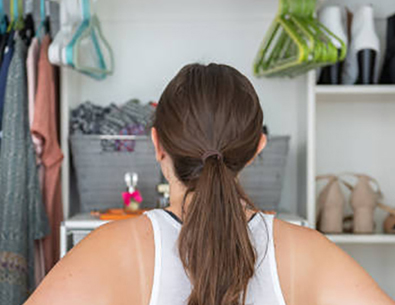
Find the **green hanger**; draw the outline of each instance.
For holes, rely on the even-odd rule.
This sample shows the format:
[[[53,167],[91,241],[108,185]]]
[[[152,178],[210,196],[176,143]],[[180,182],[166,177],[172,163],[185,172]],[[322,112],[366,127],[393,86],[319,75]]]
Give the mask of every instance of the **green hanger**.
[[[308,59],[309,49],[306,40],[308,41],[309,37],[305,35],[306,33],[295,27],[290,18],[290,3],[286,0],[281,0],[279,7],[279,11],[263,41],[259,52],[255,60],[254,69],[254,74],[258,76],[266,76],[277,75],[285,70],[293,69]]]
[[[9,26],[7,30],[8,32],[12,30],[19,30],[23,29],[24,25],[23,12],[23,0],[11,0],[10,3],[10,14],[11,18]]]
[[[285,0],[280,1],[280,7],[279,12],[269,29],[261,45],[260,50],[255,60],[254,69],[254,74],[258,76],[267,76],[271,74],[275,74],[283,70],[290,69],[307,60],[309,50],[306,41],[306,35],[297,28],[289,20],[289,15],[288,11],[289,7],[287,1]]]
[[[303,73],[310,69],[335,63],[338,61],[344,60],[347,50],[345,43],[342,41],[314,18],[315,6],[315,0],[305,0],[301,2],[306,4],[305,10],[297,11],[296,5],[293,6],[294,10],[295,19],[299,26],[305,27],[310,33],[316,37],[316,45],[314,49],[314,62],[301,68],[300,72]],[[333,40],[337,41],[340,46],[340,52],[338,47],[333,44]],[[293,5],[298,1],[292,1]],[[291,72],[291,74],[295,72]]]
[[[305,72],[311,69],[330,63],[335,63],[338,58],[338,49],[333,45],[328,37],[322,35],[322,33],[317,26],[316,20],[313,16],[315,9],[315,0],[305,0],[303,1],[290,1],[289,7],[290,13],[290,20],[295,23],[295,25],[301,29],[313,39],[308,42],[309,48],[309,56],[308,61],[302,63],[298,66],[296,68],[285,71],[286,76],[292,77]]]
[[[314,18],[316,7],[316,0],[280,0],[279,5],[279,10],[262,43],[254,62],[254,74],[259,77],[261,76],[270,77],[282,77],[284,76],[293,77],[312,69],[334,63],[345,58],[347,50],[344,43]],[[340,48],[335,45],[332,41],[337,41]]]

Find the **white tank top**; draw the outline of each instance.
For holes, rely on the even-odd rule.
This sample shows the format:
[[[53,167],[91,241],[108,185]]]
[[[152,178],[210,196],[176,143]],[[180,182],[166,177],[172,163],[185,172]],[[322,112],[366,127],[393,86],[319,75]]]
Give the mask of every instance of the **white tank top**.
[[[153,228],[155,247],[155,262],[153,283],[149,305],[182,305],[187,304],[187,299],[191,292],[191,284],[183,267],[178,253],[177,244],[177,240],[182,224],[166,211],[158,208],[143,212],[150,218]],[[248,223],[252,238],[252,242],[257,251],[257,257],[254,276],[250,280],[247,290],[246,301],[246,305],[286,305],[280,286],[275,257],[275,252],[273,240],[273,215],[266,214],[262,212],[258,212]]]

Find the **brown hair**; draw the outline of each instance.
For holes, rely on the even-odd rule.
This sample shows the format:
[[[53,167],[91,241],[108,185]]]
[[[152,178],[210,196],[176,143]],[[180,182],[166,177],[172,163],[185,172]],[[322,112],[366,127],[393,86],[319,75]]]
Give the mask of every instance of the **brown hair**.
[[[182,215],[183,223],[178,242],[180,258],[193,286],[192,292],[188,300],[188,305],[228,305],[245,304],[247,285],[255,270],[256,252],[250,240],[245,212],[245,208],[257,209],[244,192],[237,179],[237,175],[256,154],[262,133],[263,115],[257,94],[248,79],[234,68],[224,65],[212,64],[206,65],[192,64],[184,67],[170,82],[164,91],[158,103],[153,125],[157,130],[159,140],[163,148],[172,159],[176,176],[187,188],[182,207]],[[212,150],[222,153],[222,158],[213,155],[202,161],[202,154]],[[186,196],[191,193],[192,197],[186,214],[184,207]],[[242,199],[246,203],[244,208],[241,203]]]

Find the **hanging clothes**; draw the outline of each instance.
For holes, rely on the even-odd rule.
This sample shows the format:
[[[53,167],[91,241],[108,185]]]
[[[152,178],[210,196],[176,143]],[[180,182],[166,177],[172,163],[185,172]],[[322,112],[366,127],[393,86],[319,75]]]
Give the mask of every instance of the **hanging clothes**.
[[[31,43],[28,49],[28,53],[26,62],[28,87],[28,100],[29,118],[29,122],[30,126],[32,126],[34,115],[35,96],[36,92],[37,80],[37,74],[38,62],[40,51],[40,44],[38,38],[34,37],[31,41]],[[36,286],[38,286],[45,276],[45,262],[44,258],[45,256],[44,249],[43,240],[35,240],[35,274]],[[43,191],[44,175],[44,168],[41,161],[41,151],[36,152],[36,158],[41,191]],[[32,136],[33,144],[37,147],[42,147],[40,139],[33,135]]]
[[[31,128],[33,134],[42,139],[42,150],[41,159],[45,169],[43,190],[44,198],[44,202],[51,226],[51,235],[44,239],[45,263],[46,273],[50,270],[58,260],[60,255],[60,245],[59,236],[60,224],[63,219],[63,209],[61,199],[60,169],[63,155],[59,145],[57,133],[56,110],[56,104],[57,96],[56,92],[55,71],[48,58],[48,50],[50,42],[50,37],[47,33],[42,40],[38,68],[38,77],[36,98],[35,99],[33,124]]]
[[[7,79],[4,109],[3,132],[3,141],[0,156],[0,273],[0,304],[19,305],[23,303],[35,287],[34,270],[34,240],[44,238],[50,231],[48,219],[42,201],[38,177],[34,150],[29,129],[26,75],[26,47],[17,33],[15,39],[15,49],[9,69]]]
[[[0,67],[1,65],[4,53],[4,51],[8,41],[8,36],[9,34],[7,33],[5,33],[0,36]]]
[[[28,13],[25,15],[24,22],[24,27],[20,32],[21,36],[23,40],[27,46],[31,46],[30,45],[35,36],[35,26],[34,19],[32,13]]]
[[[26,62],[28,82],[28,93],[29,115],[29,120],[30,126],[32,125],[34,116],[34,110],[35,98],[37,83],[37,73],[38,63],[40,51],[40,45],[39,41],[37,37],[33,38],[30,46],[28,50],[27,60]]]
[[[0,36],[0,66],[1,66],[2,61],[4,53],[5,48],[7,44],[9,35],[9,32],[6,32],[1,35]],[[7,28],[9,23],[8,21],[8,17],[6,16],[4,16],[4,23]]]
[[[35,98],[37,86],[38,63],[40,52],[40,43],[38,38],[34,37],[28,50],[28,52],[26,64],[27,68],[28,88],[29,119],[30,127],[33,125],[35,104]],[[42,139],[39,137],[32,134],[33,143],[35,147],[36,155],[37,159],[37,163],[39,167],[39,174],[40,184],[42,187],[42,192],[43,190],[44,168],[41,161],[42,147]]]
[[[7,39],[6,43],[4,47],[4,53],[0,70],[0,146],[1,148],[2,128],[2,124],[3,112],[7,79],[8,72],[11,61],[13,56],[14,50],[14,33],[12,32],[7,35]]]

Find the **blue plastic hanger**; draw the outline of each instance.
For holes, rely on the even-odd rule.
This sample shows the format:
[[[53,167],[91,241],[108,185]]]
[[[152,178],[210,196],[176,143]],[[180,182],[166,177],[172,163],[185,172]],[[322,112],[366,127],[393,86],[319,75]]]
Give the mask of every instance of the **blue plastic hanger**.
[[[5,17],[3,4],[3,0],[0,0],[0,34],[4,34],[7,30],[7,25]]]
[[[66,48],[66,63],[71,66],[75,67],[73,60],[74,47],[77,41],[84,31],[89,28],[90,19],[91,19],[90,9],[89,2],[86,1],[88,0],[83,0],[82,4],[83,20],[82,22],[76,31],[73,37],[70,41]]]
[[[83,20],[73,37],[66,48],[66,63],[82,73],[99,80],[104,79],[107,75],[112,73],[113,60],[112,51],[109,45],[101,33],[100,24],[97,17],[91,14],[90,0],[83,0],[82,4]],[[87,37],[88,37],[92,40],[95,52],[98,58],[98,67],[94,68],[90,67],[81,67],[78,63],[78,54],[75,50],[80,40]],[[102,40],[105,47],[109,50],[110,56],[110,69],[107,67],[97,34]]]
[[[45,33],[45,34],[49,33],[49,17],[46,10],[46,4],[45,0],[40,0],[40,23],[36,33],[36,35],[38,38],[42,38],[42,34]]]

